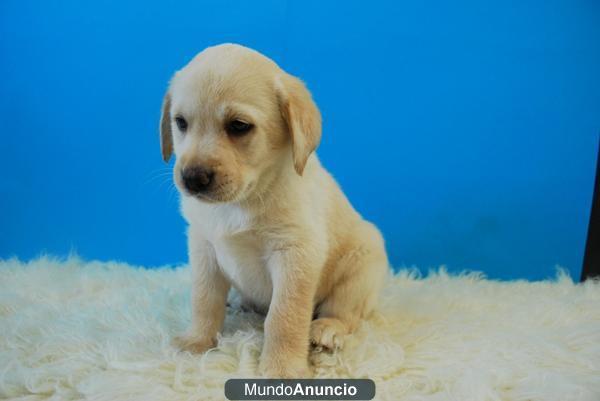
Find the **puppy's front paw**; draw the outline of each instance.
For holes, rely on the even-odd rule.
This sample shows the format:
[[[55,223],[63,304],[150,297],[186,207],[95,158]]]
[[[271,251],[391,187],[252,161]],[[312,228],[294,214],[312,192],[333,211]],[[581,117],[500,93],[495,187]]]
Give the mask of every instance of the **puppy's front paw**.
[[[347,335],[347,329],[345,324],[341,320],[333,318],[318,318],[311,323],[310,334],[310,340],[312,344],[318,347],[319,346],[332,350],[341,349],[343,346],[345,333]]]
[[[216,347],[216,341],[213,339],[209,339],[202,337],[195,336],[187,334],[184,334],[179,336],[174,337],[172,341],[172,345],[181,350],[186,351],[197,354],[203,353],[209,349]]]
[[[312,373],[308,367],[308,363],[306,358],[296,361],[282,357],[273,358],[269,357],[261,356],[259,367],[259,371],[262,376],[266,378],[308,378],[312,377]]]

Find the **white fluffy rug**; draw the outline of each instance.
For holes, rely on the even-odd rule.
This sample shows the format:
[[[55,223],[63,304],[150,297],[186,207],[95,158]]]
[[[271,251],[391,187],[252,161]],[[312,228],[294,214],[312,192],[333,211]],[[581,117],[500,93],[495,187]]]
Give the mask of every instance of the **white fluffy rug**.
[[[26,264],[15,260],[0,262],[0,398],[20,400],[224,400],[223,385],[226,378],[255,376],[262,342],[262,317],[241,311],[234,304],[229,308],[224,333],[217,348],[202,356],[179,353],[169,345],[170,338],[185,328],[189,319],[189,268],[147,270],[117,263],[85,263],[75,258],[65,261],[43,258]],[[411,271],[402,271],[387,282],[381,316],[363,325],[338,354],[315,354],[311,356],[318,377],[373,378],[377,385],[377,400],[558,400],[600,400],[600,283],[575,284],[562,272],[551,282],[499,282],[486,280],[479,274],[452,276],[441,270],[423,279]]]

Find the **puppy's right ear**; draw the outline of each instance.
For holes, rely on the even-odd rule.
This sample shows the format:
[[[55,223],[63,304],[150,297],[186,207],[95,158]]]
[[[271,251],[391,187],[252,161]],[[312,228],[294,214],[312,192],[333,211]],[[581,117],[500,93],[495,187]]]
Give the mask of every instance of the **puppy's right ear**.
[[[170,114],[171,102],[171,97],[168,91],[164,97],[162,105],[162,110],[160,122],[160,140],[162,157],[165,162],[168,162],[173,152],[173,142],[171,126],[171,118]]]

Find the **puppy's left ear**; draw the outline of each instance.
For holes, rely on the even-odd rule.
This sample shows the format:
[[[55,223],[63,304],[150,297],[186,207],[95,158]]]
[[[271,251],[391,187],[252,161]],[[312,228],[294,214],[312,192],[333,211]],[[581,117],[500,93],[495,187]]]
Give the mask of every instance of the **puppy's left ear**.
[[[304,168],[311,153],[318,147],[321,137],[321,115],[310,93],[303,83],[299,79],[287,74],[282,74],[277,80],[277,85],[280,109],[291,136],[294,167],[298,174],[302,175]]]
[[[162,108],[160,123],[160,140],[162,157],[165,162],[169,161],[173,151],[173,142],[171,126],[171,118],[170,114],[171,102],[171,95],[167,92],[164,97],[163,101]]]

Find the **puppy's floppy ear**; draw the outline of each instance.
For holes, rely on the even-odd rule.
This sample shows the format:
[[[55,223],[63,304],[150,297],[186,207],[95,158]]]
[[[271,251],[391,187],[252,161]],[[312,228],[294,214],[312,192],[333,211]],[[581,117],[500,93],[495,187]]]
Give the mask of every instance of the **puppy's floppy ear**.
[[[162,157],[165,162],[169,161],[173,151],[173,142],[171,126],[171,118],[170,114],[171,102],[171,95],[167,92],[164,97],[162,105],[162,110],[160,124],[160,140]]]
[[[321,115],[308,90],[300,80],[288,74],[285,73],[277,78],[277,85],[280,109],[291,136],[294,167],[298,174],[302,175],[304,168],[309,157],[314,150],[318,147],[321,137]]]

